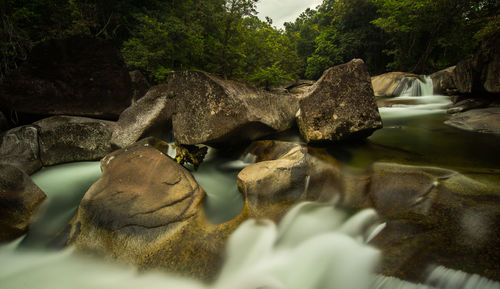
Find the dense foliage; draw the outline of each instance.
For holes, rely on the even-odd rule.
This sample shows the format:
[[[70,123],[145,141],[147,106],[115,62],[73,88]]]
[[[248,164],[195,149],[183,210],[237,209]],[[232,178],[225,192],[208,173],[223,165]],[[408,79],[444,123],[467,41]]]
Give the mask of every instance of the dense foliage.
[[[481,38],[498,32],[498,5],[496,0],[326,0],[315,10],[309,9],[304,12],[292,23],[285,23],[284,30],[274,27],[271,20],[262,21],[256,17],[255,5],[258,0],[162,0],[0,0],[0,7],[0,55],[1,59],[0,80],[24,60],[32,46],[45,40],[81,34],[109,39],[121,48],[126,62],[130,69],[140,69],[154,82],[162,82],[170,71],[182,69],[199,69],[218,74],[226,78],[244,79],[266,87],[297,77],[317,79],[327,67],[348,61],[353,58],[363,58],[372,74],[381,73],[387,70],[398,70],[425,73],[454,64],[474,50]]]

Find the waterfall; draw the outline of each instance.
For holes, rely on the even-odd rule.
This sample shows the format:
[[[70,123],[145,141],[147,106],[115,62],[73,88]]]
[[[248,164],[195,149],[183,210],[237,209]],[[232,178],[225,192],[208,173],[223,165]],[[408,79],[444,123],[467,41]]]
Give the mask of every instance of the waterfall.
[[[394,95],[399,96],[426,96],[433,95],[433,85],[432,80],[430,76],[423,76],[423,82],[420,78],[414,77],[405,77],[400,80],[400,82],[394,91]]]

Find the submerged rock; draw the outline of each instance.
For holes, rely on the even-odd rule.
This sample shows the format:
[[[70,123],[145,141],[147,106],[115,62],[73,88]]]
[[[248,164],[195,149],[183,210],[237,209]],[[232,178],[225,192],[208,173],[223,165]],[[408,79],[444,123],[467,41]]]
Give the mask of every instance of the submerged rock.
[[[401,88],[406,87],[405,83],[409,81],[413,81],[415,79],[420,79],[420,76],[411,73],[401,72],[391,72],[371,77],[371,81],[375,97],[392,97],[399,96],[403,89]]]
[[[85,194],[71,223],[68,244],[74,244],[78,250],[95,252],[111,259],[133,264],[141,268],[164,268],[170,271],[205,278],[213,277],[219,266],[223,241],[241,220],[236,220],[217,226],[209,224],[204,217],[202,202],[206,194],[187,170],[165,154],[168,148],[168,144],[151,138],[147,138],[129,147],[113,152],[101,160],[103,175]]]
[[[42,191],[31,179],[28,175],[21,170],[13,166],[6,164],[0,164],[0,242],[10,241],[22,235],[27,231],[32,219],[33,214],[38,205],[47,197]]]
[[[370,135],[377,129],[382,128],[382,123],[375,100],[370,78],[363,60],[355,59],[348,63],[330,68],[322,76],[311,88],[307,94],[301,99],[297,122],[302,135],[307,142],[332,142],[340,140],[366,137]]]
[[[74,115],[92,117],[117,118],[120,113],[131,104],[132,94],[132,89],[129,75],[119,51],[112,43],[102,40],[75,36],[67,39],[53,40],[40,44],[33,48],[26,62],[15,72],[4,81],[0,93],[0,102],[4,102],[20,114],[41,115],[55,114],[60,115]]]
[[[48,166],[62,163],[79,161],[98,160],[113,150],[111,146],[111,136],[114,126],[114,122],[81,117],[59,116],[53,116],[34,123],[39,128],[40,150],[40,158],[44,166]]]
[[[488,107],[490,108],[479,109],[475,109],[460,113],[453,114],[450,119],[444,122],[445,124],[459,129],[476,132],[493,134],[500,135],[500,107]]]
[[[0,163],[5,163],[14,166],[23,171],[27,174],[30,175],[42,168],[42,163],[40,159],[39,150],[40,150],[39,145],[38,127],[31,125],[14,128],[8,131],[3,134],[0,140]]]
[[[439,168],[412,166],[389,163],[377,163],[373,165],[369,187],[370,198],[374,207],[381,216],[387,220],[387,226],[371,243],[382,250],[383,261],[380,267],[381,273],[409,280],[423,281],[428,264],[441,265],[474,273],[498,280],[500,269],[497,261],[500,256],[496,249],[500,244],[500,205],[500,192],[494,187],[474,180],[454,171]]]
[[[183,71],[170,74],[167,80],[168,89],[167,94],[175,99],[176,107],[172,121],[174,136],[178,143],[191,145],[198,144],[216,145],[240,143],[255,139],[276,132],[284,131],[292,127],[298,106],[297,96],[290,94],[275,94],[254,88],[246,84],[228,80],[224,80],[214,75],[198,71]]]
[[[175,106],[172,96],[168,94],[168,87],[165,83],[150,88],[146,95],[124,111],[120,116],[113,131],[112,136],[111,143],[119,148],[123,148],[133,144],[142,137],[147,136],[156,136],[158,137],[166,135],[171,129],[171,121]]]

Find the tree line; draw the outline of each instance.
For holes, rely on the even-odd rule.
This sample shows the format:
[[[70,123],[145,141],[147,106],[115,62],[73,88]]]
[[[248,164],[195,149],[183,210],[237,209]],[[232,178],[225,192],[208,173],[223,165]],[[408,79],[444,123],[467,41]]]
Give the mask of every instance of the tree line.
[[[288,80],[299,78],[317,79],[326,68],[359,57],[366,62],[371,75],[393,70],[427,73],[452,65],[473,52],[482,38],[499,32],[498,4],[496,0],[324,0],[318,8],[305,10],[294,22],[285,23],[284,28],[274,27],[271,19],[260,20],[255,9],[258,0],[73,0],[0,0],[0,50],[1,56],[0,80],[24,61],[33,46],[43,41],[77,35],[88,35],[113,41],[120,49],[129,68],[141,70],[152,82],[163,82],[171,70],[198,69],[218,74],[222,77],[245,80],[267,87]]]

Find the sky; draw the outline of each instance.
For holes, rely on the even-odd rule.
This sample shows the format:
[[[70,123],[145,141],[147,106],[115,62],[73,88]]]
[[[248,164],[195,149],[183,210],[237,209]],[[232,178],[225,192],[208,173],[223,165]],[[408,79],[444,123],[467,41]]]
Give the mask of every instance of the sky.
[[[276,26],[278,28],[283,28],[283,22],[292,22],[304,11],[308,8],[314,8],[323,2],[321,0],[258,0],[256,7],[258,12],[257,16],[264,21],[266,16],[270,17],[273,21],[273,26]]]

